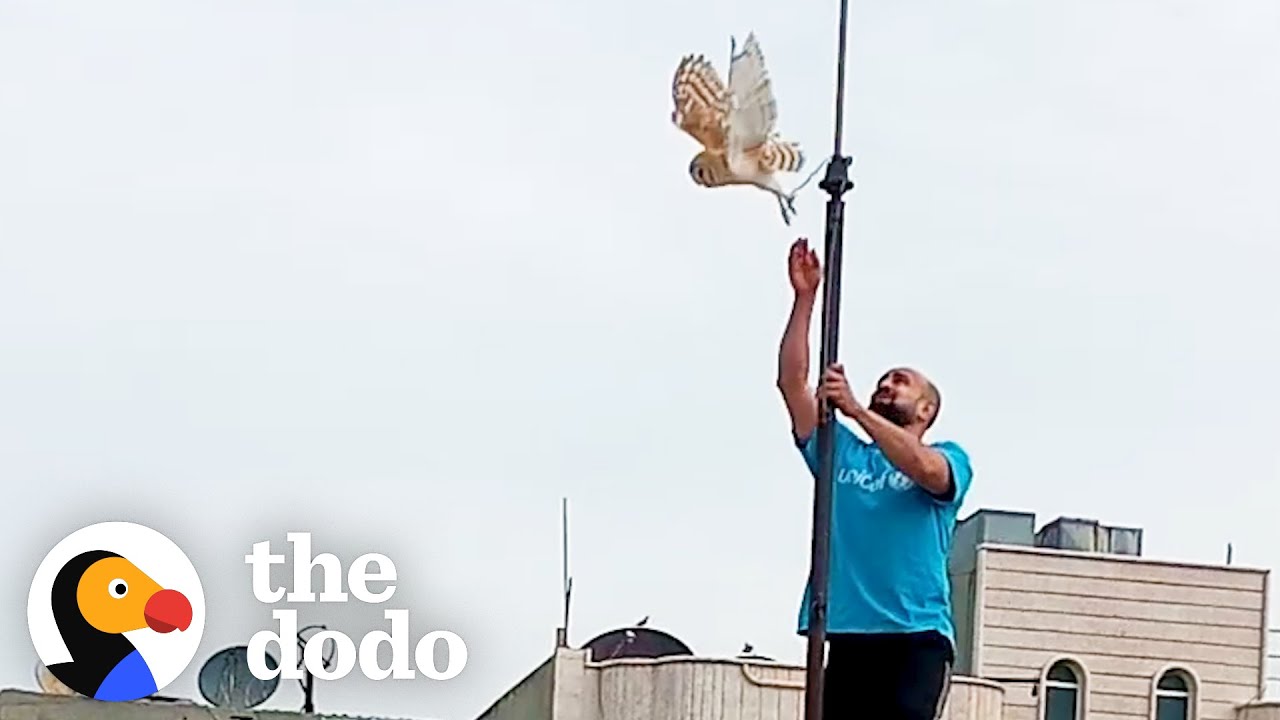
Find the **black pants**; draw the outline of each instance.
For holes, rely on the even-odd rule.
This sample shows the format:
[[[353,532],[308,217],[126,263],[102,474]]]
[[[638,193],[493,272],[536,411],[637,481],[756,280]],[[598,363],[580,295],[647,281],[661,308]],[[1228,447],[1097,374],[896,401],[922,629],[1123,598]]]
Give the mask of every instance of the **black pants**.
[[[824,681],[823,720],[935,720],[941,711],[949,685],[954,655],[949,640],[938,632],[899,634],[830,635]]]

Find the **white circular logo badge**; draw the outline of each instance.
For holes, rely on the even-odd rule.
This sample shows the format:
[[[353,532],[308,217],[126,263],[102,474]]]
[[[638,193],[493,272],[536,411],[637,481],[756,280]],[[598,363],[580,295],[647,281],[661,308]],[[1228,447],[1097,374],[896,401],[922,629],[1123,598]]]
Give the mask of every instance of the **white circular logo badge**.
[[[151,696],[175,680],[191,662],[199,645],[205,621],[205,600],[198,574],[182,550],[165,536],[149,528],[128,522],[105,522],[80,529],[59,542],[44,558],[32,582],[28,602],[28,623],[34,646],[44,666],[63,684],[83,696],[108,701],[129,701]]]

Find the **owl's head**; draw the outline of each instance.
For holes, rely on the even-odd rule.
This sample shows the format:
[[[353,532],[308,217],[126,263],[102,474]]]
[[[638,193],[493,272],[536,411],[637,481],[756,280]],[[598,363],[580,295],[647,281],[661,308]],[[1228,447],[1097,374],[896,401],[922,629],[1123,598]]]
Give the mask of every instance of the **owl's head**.
[[[691,177],[696,184],[705,187],[713,187],[721,183],[720,173],[717,171],[719,166],[708,153],[702,152],[695,156],[690,163],[688,170]]]

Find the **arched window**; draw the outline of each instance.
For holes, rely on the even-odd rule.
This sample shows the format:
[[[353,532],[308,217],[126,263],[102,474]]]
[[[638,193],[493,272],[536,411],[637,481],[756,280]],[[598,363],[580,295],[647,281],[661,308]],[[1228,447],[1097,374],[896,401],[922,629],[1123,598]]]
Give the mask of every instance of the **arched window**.
[[[1156,682],[1154,696],[1154,720],[1193,720],[1195,681],[1187,672],[1179,669],[1170,669],[1161,674]]]
[[[1083,684],[1081,674],[1074,663],[1061,659],[1050,667],[1044,680],[1043,720],[1083,720],[1082,706],[1082,692]]]

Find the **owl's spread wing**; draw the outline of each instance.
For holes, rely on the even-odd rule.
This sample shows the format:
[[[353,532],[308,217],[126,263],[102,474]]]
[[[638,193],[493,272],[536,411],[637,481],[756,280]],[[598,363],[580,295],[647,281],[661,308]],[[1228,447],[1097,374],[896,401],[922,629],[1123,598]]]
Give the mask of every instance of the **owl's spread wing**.
[[[777,115],[776,101],[759,43],[753,33],[747,37],[740,53],[731,57],[728,79],[728,90],[731,106],[728,121],[728,142],[731,156],[739,156],[743,152],[756,148],[770,139],[775,130]]]
[[[715,69],[705,57],[689,55],[683,58],[677,68],[673,79],[672,94],[675,110],[672,117],[674,123],[708,149],[722,149],[725,145],[725,127],[728,109],[728,101],[725,86]]]

